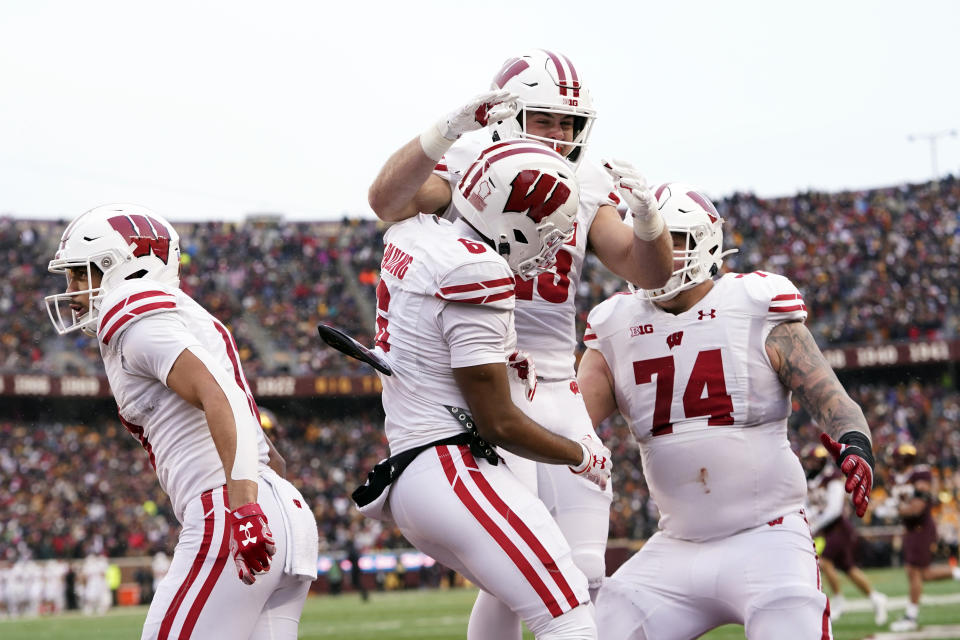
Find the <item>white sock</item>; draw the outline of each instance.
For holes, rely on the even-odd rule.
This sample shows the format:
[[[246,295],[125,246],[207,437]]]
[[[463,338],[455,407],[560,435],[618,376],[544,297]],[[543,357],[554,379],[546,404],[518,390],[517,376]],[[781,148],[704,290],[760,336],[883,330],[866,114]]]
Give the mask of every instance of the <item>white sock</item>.
[[[918,618],[918,614],[919,608],[917,603],[907,602],[905,610],[905,617],[915,620]]]
[[[952,575],[954,580],[960,580],[960,566],[957,566],[952,568]]]

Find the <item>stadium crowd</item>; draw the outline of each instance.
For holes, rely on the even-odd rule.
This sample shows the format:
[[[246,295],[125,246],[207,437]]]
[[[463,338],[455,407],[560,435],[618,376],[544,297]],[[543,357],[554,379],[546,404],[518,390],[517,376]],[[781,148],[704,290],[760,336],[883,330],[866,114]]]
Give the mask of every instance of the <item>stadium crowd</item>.
[[[725,261],[730,271],[768,270],[788,276],[802,291],[811,314],[809,325],[821,347],[854,342],[871,343],[958,335],[960,287],[950,268],[960,260],[960,181],[952,177],[939,182],[833,194],[811,192],[785,198],[767,199],[739,193],[716,203],[726,220],[727,245],[741,249]],[[181,223],[183,288],[235,331],[247,375],[270,374],[309,375],[321,370],[343,374],[357,369],[317,340],[314,326],[321,321],[343,327],[366,343],[372,340],[372,314],[384,228],[379,222],[366,220],[285,223],[271,217],[238,222]],[[0,289],[0,373],[96,373],[100,369],[95,349],[69,348],[67,341],[89,344],[84,336],[56,337],[49,328],[38,292],[55,292],[63,283],[45,270],[59,237],[60,221],[26,221],[0,217],[0,252],[13,267]],[[624,286],[589,255],[578,298],[581,323],[593,306]]]
[[[820,346],[958,336],[960,283],[950,270],[960,259],[960,180],[951,177],[941,182],[835,194],[809,193],[771,200],[740,193],[716,203],[727,222],[728,245],[741,250],[726,260],[730,271],[768,270],[789,276],[801,290],[811,314],[808,323]],[[182,237],[182,287],[233,329],[247,375],[367,372],[366,368],[320,345],[314,329],[319,321],[341,326],[369,344],[384,227],[375,221],[284,223],[272,217],[244,221],[177,224]],[[109,411],[91,411],[96,420],[57,415],[28,426],[5,411],[0,421],[0,564],[29,559],[80,558],[90,554],[145,556],[172,551],[177,523],[143,452]],[[320,529],[321,550],[337,552],[352,544],[364,549],[407,547],[399,532],[362,517],[353,506],[349,493],[387,452],[380,406],[339,405],[334,399],[320,413],[277,402],[278,425],[270,434],[287,461],[287,475],[313,506]],[[867,526],[891,524],[897,519],[886,500],[890,483],[887,451],[906,439],[917,444],[920,459],[934,467],[942,540],[957,547],[960,488],[960,396],[950,376],[888,382],[852,376],[846,385],[871,424],[879,466]],[[64,284],[45,270],[63,223],[0,218],[0,255],[6,257],[9,275],[0,285],[0,373],[101,374],[96,346],[84,335],[53,336],[39,292],[57,292]],[[614,455],[615,497],[611,511],[610,538],[645,539],[655,531],[658,513],[645,484],[636,447],[624,424],[612,419],[599,432]],[[589,255],[577,300],[581,326],[590,308],[624,286]],[[817,425],[795,404],[790,436],[796,450],[817,438]]]
[[[172,552],[176,524],[167,499],[157,484],[146,454],[114,418],[102,417],[86,424],[54,422],[28,426],[6,418],[0,420],[0,469],[5,480],[0,489],[0,561],[12,562],[20,558],[78,558],[89,553],[106,552],[110,557],[151,555],[159,551]],[[362,517],[352,504],[349,493],[364,481],[366,471],[387,454],[380,408],[341,410],[334,407],[322,417],[278,406],[274,407],[280,427],[269,432],[287,461],[287,474],[313,506],[320,529],[321,551],[341,550],[350,539],[363,548],[398,548],[408,546],[397,531]],[[945,512],[954,513],[960,494],[960,435],[954,426],[960,421],[960,392],[938,382],[912,381],[898,384],[859,383],[850,386],[851,396],[863,407],[872,430],[879,463],[872,512],[886,514],[883,505],[890,483],[886,453],[896,443],[908,440],[917,443],[919,458],[932,466],[939,481],[938,494]],[[611,538],[645,539],[655,531],[658,513],[644,482],[638,452],[626,427],[614,419],[602,426],[600,434],[614,455],[615,498],[611,512]],[[818,427],[798,407],[791,419],[791,436],[795,450],[817,439]],[[956,524],[947,521],[941,536],[956,544]],[[890,524],[891,517],[876,518],[876,524]]]

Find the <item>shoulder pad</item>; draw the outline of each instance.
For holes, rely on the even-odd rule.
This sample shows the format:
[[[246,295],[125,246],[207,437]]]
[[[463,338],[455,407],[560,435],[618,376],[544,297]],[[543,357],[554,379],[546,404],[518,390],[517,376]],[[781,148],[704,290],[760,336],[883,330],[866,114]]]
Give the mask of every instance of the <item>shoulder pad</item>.
[[[106,295],[101,302],[97,328],[98,339],[106,345],[138,319],[151,315],[176,309],[178,289],[145,279],[132,280]]]
[[[577,169],[576,177],[580,187],[581,199],[586,194],[599,202],[597,206],[608,204],[616,207],[620,203],[620,199],[616,192],[615,184],[611,176],[598,164],[586,158]]]
[[[749,301],[750,307],[755,315],[766,316],[775,322],[780,322],[796,320],[804,321],[807,317],[807,310],[802,296],[799,291],[789,279],[781,275],[760,271],[750,273],[740,274],[726,274],[724,278],[732,278],[739,284],[742,291]]]
[[[481,140],[465,136],[450,148],[440,159],[432,172],[450,182],[457,182],[464,173],[477,158],[485,146]]]
[[[510,310],[514,308],[515,282],[514,275],[502,258],[489,249],[482,253],[471,255],[468,248],[464,247],[461,260],[443,265],[444,271],[438,273],[436,297],[447,301],[472,304],[480,304]],[[474,241],[463,239],[468,243]]]
[[[617,293],[593,308],[588,316],[583,338],[584,344],[591,348],[597,348],[599,339],[609,336],[619,328],[618,319],[621,315],[619,311],[637,303],[636,294],[626,291]],[[630,311],[637,311],[634,307]]]

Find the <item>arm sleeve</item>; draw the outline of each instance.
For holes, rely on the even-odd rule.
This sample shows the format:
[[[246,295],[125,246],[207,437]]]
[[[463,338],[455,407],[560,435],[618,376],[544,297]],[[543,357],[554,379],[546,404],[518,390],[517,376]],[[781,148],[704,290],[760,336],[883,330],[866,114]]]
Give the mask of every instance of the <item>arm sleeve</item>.
[[[182,352],[189,347],[200,344],[199,340],[190,332],[175,313],[163,313],[145,317],[131,324],[122,334],[120,349],[124,368],[131,373],[157,379],[165,385],[171,368]]]
[[[449,344],[451,368],[458,368],[493,363],[506,363],[507,338],[512,326],[512,311],[482,305],[446,304],[440,314],[440,325],[444,340]]]

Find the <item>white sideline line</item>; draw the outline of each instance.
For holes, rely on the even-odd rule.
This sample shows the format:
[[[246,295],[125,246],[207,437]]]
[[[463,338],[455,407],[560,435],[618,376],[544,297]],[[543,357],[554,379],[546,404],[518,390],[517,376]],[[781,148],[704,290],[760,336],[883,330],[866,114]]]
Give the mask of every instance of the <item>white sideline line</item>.
[[[926,595],[921,596],[921,600],[920,605],[939,606],[960,603],[960,593],[952,593],[954,594]],[[867,612],[873,610],[871,602],[868,598],[857,598],[859,599],[846,600],[843,605],[842,612]],[[888,597],[887,609],[904,609],[908,601],[906,596]]]
[[[944,626],[932,625],[930,626],[923,626],[917,631],[902,633],[883,632],[869,636],[863,640],[957,640],[960,636],[960,625]]]

